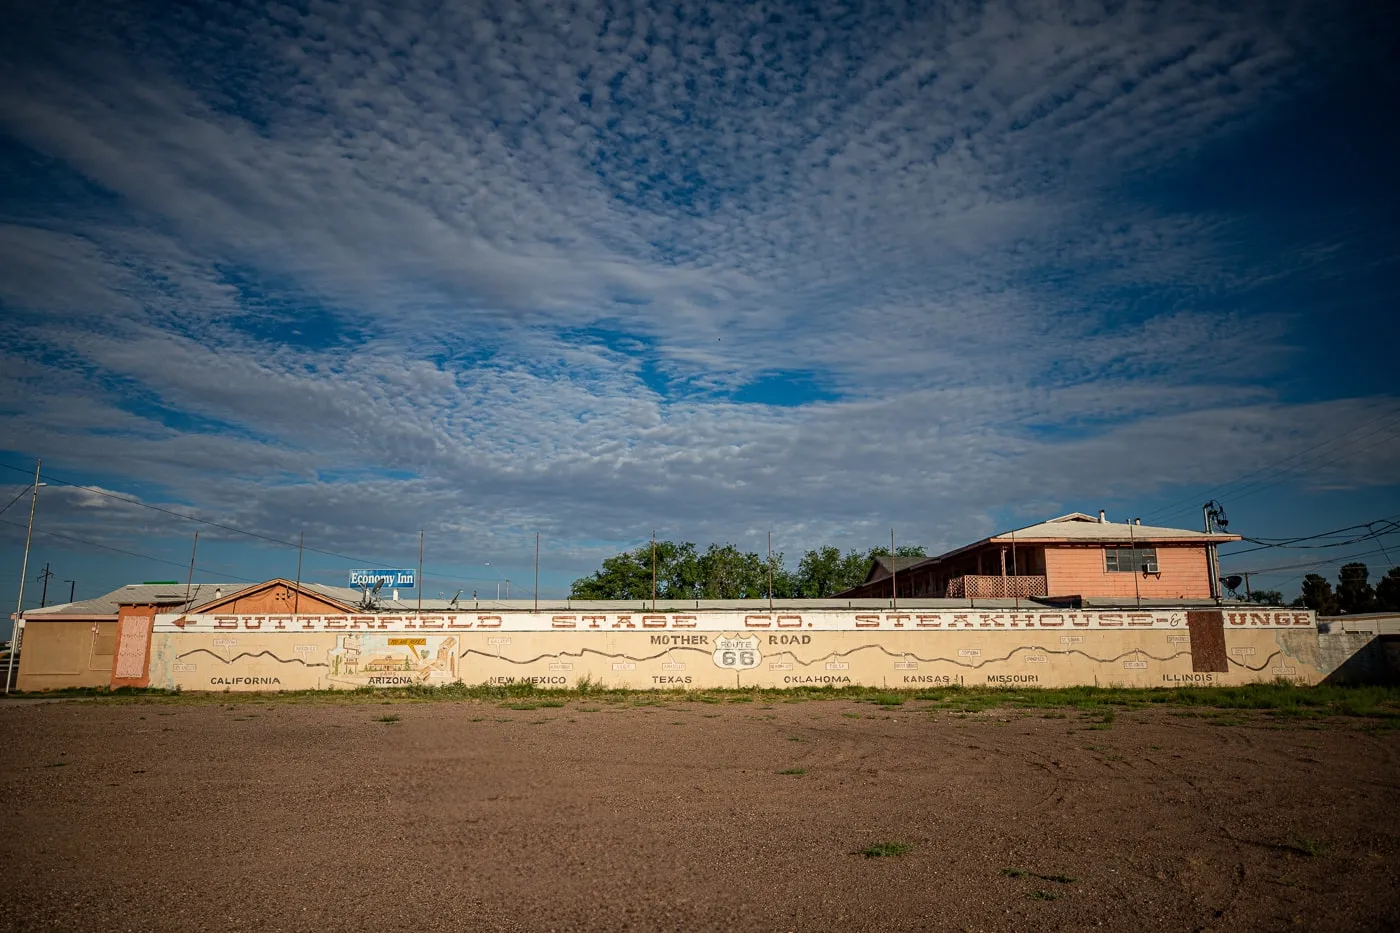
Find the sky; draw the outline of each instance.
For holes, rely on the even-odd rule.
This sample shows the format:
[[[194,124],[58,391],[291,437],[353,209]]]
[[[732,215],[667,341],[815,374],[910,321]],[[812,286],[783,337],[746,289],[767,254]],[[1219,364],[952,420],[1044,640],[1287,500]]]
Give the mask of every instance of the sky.
[[[185,579],[197,530],[196,581],[293,577],[304,534],[303,579],[342,584],[351,567],[415,567],[423,537],[427,591],[531,594],[538,533],[541,595],[559,596],[607,555],[657,537],[783,551],[791,565],[807,547],[918,543],[934,552],[1073,510],[1196,529],[1206,498],[1224,503],[1236,533],[1282,540],[1400,516],[1400,253],[1395,13],[1371,2],[794,4],[53,2],[11,5],[0,52],[0,507],[0,602],[15,605],[35,459],[44,462],[24,603],[36,606],[46,564],[50,596],[94,596],[129,581]],[[1226,571],[1268,570],[1252,582],[1295,593],[1302,574],[1358,554],[1375,568],[1400,560],[1399,535],[1332,549],[1270,548],[1223,559]]]

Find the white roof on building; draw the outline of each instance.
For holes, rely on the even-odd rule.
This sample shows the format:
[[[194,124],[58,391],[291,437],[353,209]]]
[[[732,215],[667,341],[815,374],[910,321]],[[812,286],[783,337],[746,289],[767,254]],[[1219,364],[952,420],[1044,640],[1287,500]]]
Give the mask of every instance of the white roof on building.
[[[149,604],[183,606],[186,600],[186,584],[130,584],[91,599],[24,610],[25,618],[76,616],[117,616],[120,604]],[[216,590],[222,588],[228,592],[235,591],[237,585],[202,583],[189,587],[189,605],[195,606],[212,601]]]
[[[1167,540],[1178,541],[1225,542],[1240,540],[1239,536],[1220,532],[1208,534],[1202,531],[1106,521],[1081,513],[1075,512],[1032,525],[995,535],[988,539],[992,542],[1027,541],[1120,542],[1124,543]]]

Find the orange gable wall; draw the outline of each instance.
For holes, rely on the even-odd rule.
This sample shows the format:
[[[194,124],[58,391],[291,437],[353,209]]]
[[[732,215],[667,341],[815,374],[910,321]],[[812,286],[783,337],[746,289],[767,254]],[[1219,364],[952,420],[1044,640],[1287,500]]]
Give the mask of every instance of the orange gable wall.
[[[1206,549],[1204,545],[1156,546],[1159,575],[1153,574],[1109,572],[1105,569],[1104,546],[1049,546],[1045,550],[1048,594],[1052,596],[1120,597],[1131,598],[1137,595],[1153,598],[1211,598]]]
[[[202,613],[251,614],[283,614],[290,615],[294,608],[300,614],[344,614],[345,609],[303,591],[298,600],[293,587],[283,584],[276,585],[208,604],[197,610]]]

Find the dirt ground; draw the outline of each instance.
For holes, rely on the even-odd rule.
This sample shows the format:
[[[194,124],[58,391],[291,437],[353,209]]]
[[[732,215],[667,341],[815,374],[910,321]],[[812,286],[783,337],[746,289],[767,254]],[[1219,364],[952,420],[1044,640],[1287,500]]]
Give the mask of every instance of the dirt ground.
[[[1201,716],[1161,710],[1120,713],[1108,724],[1070,710],[957,714],[853,702],[589,704],[519,709],[493,703],[171,703],[60,703],[0,706],[0,791],[7,807],[0,842],[0,929],[237,931],[540,930],[1380,930],[1400,925],[1400,889],[1393,880],[1400,849],[1400,731],[1367,729],[1363,719],[1277,724],[1262,715]],[[892,842],[909,846],[903,854],[868,857],[861,851]]]

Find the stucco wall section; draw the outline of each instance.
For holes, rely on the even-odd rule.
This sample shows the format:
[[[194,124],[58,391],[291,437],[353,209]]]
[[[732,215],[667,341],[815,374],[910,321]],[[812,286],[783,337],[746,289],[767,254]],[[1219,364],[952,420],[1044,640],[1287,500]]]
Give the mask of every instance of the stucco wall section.
[[[72,621],[44,621],[26,620],[16,688],[21,691],[38,691],[82,687],[102,687],[108,685],[111,675],[116,628],[116,622]]]
[[[284,632],[174,633],[157,631],[153,637],[150,670],[151,686],[204,691],[246,691],[408,686],[420,684],[506,684],[528,682],[542,688],[571,688],[583,683],[635,689],[678,689],[720,687],[868,686],[913,689],[956,684],[1006,686],[1122,685],[1147,687],[1198,684],[1240,684],[1284,678],[1306,683],[1318,683],[1323,672],[1299,656],[1298,645],[1316,644],[1316,631],[1292,632],[1276,628],[1225,629],[1227,669],[1217,672],[1196,671],[1185,624],[1178,629],[1021,631],[1006,630],[880,631],[567,631],[470,631],[453,634]],[[1282,633],[1297,640],[1285,645]]]
[[[1211,598],[1206,549],[1202,546],[1156,546],[1159,575],[1107,571],[1103,545],[1095,546],[1046,546],[1045,557],[1048,593],[1053,596],[1074,595],[1131,599],[1139,595],[1144,598]]]

